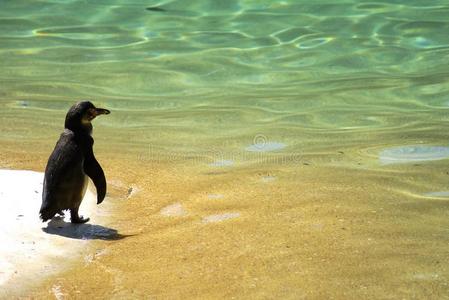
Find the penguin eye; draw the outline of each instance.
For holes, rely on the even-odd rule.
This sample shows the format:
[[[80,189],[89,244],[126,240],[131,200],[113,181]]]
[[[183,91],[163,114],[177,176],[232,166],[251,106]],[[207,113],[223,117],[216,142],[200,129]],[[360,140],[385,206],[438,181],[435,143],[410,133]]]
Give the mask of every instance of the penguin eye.
[[[85,118],[89,121],[93,120],[96,116],[95,109],[91,108],[89,108],[86,113]]]

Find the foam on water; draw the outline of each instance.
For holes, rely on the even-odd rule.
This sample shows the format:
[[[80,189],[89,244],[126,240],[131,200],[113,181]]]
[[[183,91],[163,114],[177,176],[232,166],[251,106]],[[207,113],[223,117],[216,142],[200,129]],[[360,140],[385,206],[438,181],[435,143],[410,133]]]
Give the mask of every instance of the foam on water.
[[[210,166],[215,167],[223,167],[230,166],[234,165],[234,161],[232,160],[218,160],[214,162],[209,164]]]
[[[275,176],[267,175],[269,176],[263,176],[261,179],[262,182],[266,183],[274,181],[278,178]]]
[[[286,147],[287,146],[283,143],[277,142],[267,142],[265,143],[257,144],[253,144],[245,148],[246,151],[253,152],[269,152],[273,151],[280,150]]]
[[[429,192],[424,194],[424,196],[428,197],[445,198],[449,198],[449,191],[438,191],[434,192]]]
[[[410,163],[424,161],[429,161],[445,159],[449,158],[449,147],[443,146],[412,145],[408,146],[404,146],[388,148],[383,150],[379,153],[379,162],[384,165],[393,164]]]

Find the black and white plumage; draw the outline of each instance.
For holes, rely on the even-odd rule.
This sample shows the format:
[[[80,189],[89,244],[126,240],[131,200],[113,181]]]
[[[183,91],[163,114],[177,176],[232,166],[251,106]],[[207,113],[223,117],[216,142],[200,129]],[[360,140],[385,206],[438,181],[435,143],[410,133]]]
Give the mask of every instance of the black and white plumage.
[[[111,113],[108,109],[96,108],[90,101],[84,101],[75,104],[69,110],[66,116],[65,123],[65,128],[49,158],[45,172],[45,176],[43,185],[42,202],[40,210],[40,218],[44,221],[51,219],[58,213],[62,214],[63,210],[70,210],[72,223],[86,223],[89,219],[78,216],[78,210],[85,193],[88,179],[87,176],[91,178],[97,190],[97,204],[100,204],[105,198],[107,185],[104,173],[93,152],[92,126],[91,121],[98,115]]]

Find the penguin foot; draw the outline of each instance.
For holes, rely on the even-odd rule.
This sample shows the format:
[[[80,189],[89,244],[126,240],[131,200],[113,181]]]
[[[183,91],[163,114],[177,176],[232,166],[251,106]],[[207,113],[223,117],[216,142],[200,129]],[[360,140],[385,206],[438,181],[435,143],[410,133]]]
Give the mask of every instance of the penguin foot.
[[[71,219],[71,223],[78,224],[82,224],[87,222],[91,219],[89,218],[85,218],[81,216],[79,216],[75,218],[72,217]]]
[[[88,222],[91,219],[87,218],[84,218],[78,214],[78,207],[72,209],[70,209],[71,217],[71,223],[78,224],[80,224]]]

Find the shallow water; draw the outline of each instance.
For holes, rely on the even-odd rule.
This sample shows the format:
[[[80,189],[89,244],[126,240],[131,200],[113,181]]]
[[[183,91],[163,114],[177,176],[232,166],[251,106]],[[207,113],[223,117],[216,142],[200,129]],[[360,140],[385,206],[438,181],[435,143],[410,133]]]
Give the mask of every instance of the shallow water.
[[[0,167],[42,170],[62,127],[65,113],[73,102],[85,98],[112,111],[111,115],[94,120],[95,151],[107,175],[109,187],[108,201],[115,203],[108,226],[129,237],[114,242],[91,241],[93,259],[87,264],[81,260],[59,278],[50,278],[24,294],[44,297],[53,290],[58,294],[112,297],[149,296],[164,298],[186,296],[194,297],[361,298],[437,298],[449,295],[448,233],[448,204],[439,193],[448,189],[447,137],[449,76],[446,60],[449,54],[449,3],[445,1],[264,1],[242,0],[216,1],[144,1],[17,0],[0,2]],[[175,203],[183,215],[167,216],[160,213]],[[235,217],[203,224],[204,217],[231,215]],[[99,289],[97,272],[106,274]],[[107,249],[104,255],[96,256],[98,250]]]

